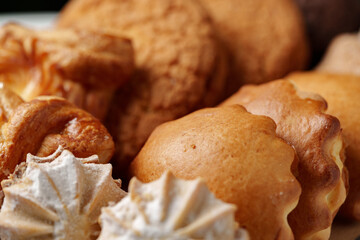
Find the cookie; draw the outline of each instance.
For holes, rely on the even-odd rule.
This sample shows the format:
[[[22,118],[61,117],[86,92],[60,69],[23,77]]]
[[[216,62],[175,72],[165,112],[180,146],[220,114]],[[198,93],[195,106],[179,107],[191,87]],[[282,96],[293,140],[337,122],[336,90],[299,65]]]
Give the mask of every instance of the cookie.
[[[102,125],[100,121],[87,112],[78,108],[69,102],[62,98],[51,96],[44,96],[38,97],[28,102],[23,102],[17,95],[6,88],[0,88],[0,144],[1,148],[0,157],[0,181],[13,172],[17,164],[25,161],[26,154],[30,153],[39,156],[47,156],[51,154],[61,145],[66,149],[71,151],[78,157],[88,157],[95,154],[98,155],[100,164],[109,162],[114,152],[114,143],[106,128]]]
[[[306,35],[302,17],[297,7],[292,0],[269,0],[265,1],[259,0],[244,1],[236,0],[200,0],[210,13],[223,44],[227,49],[230,55],[230,74],[227,89],[229,93],[234,93],[242,85],[246,83],[261,83],[282,77],[292,71],[305,68],[307,64],[308,54],[308,49]]]
[[[326,52],[325,56],[316,68],[317,71],[332,73],[345,74],[351,74],[360,76],[360,33],[356,34],[343,34],[336,37],[331,43],[329,47]]]
[[[360,77],[351,75],[344,75],[310,72],[306,73],[300,73],[292,74],[287,78],[294,82],[300,89],[311,92],[316,92],[325,98],[328,103],[328,108],[326,113],[331,114],[339,118],[343,132],[344,137],[347,144],[346,149],[346,158],[345,165],[347,166],[349,173],[349,193],[345,202],[340,211],[342,215],[359,220],[360,220],[360,178],[359,174],[360,170],[360,111]]]
[[[249,232],[251,239],[293,239],[293,235],[287,220],[288,214],[294,209],[298,202],[300,193],[300,186],[292,172],[296,174],[297,164],[297,158],[294,149],[275,134],[276,125],[269,117],[251,115],[242,107],[237,105],[219,108],[208,108],[197,111],[177,120],[165,123],[155,129],[146,143],[131,165],[130,170],[132,174],[142,181],[149,182],[158,178],[167,170],[171,171],[175,176],[186,179],[203,178],[211,191],[221,200],[237,205],[235,217],[240,226],[244,226]]]
[[[110,35],[81,30],[56,30],[36,31],[17,24],[8,24],[0,28],[0,81],[13,90],[25,100],[29,101],[41,95],[54,95],[65,98],[79,107],[88,111],[96,117],[103,120],[107,113],[114,91],[128,81],[134,68],[132,43],[127,39]]]
[[[72,0],[60,14],[57,25],[59,27],[70,27],[103,31],[128,37],[133,41],[135,52],[135,62],[136,68],[134,76],[126,86],[118,92],[113,101],[111,112],[109,117],[108,126],[116,142],[116,149],[118,169],[125,169],[128,164],[138,152],[154,128],[162,123],[182,116],[198,108],[215,104],[222,92],[226,76],[226,59],[218,43],[210,20],[206,12],[197,1],[189,0],[90,0]]]
[[[302,191],[298,205],[288,218],[296,239],[329,239],[333,218],[346,198],[348,182],[346,170],[343,163],[345,159],[344,152],[345,145],[342,138],[339,120],[333,116],[323,113],[326,108],[326,101],[318,95],[299,91],[291,82],[284,80],[277,80],[261,85],[246,85],[230,98],[224,102],[222,106],[241,104],[250,112],[254,114],[267,116],[273,119],[277,124],[276,133],[295,148],[299,159],[299,173],[297,177],[302,187]]]

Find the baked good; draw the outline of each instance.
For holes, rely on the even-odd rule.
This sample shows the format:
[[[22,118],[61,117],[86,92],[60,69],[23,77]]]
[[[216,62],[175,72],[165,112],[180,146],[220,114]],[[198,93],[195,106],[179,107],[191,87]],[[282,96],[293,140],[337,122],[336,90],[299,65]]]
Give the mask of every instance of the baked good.
[[[72,27],[84,29],[93,29],[126,36],[132,39],[134,45],[136,70],[134,76],[126,86],[117,92],[109,117],[108,126],[116,144],[116,163],[119,170],[126,170],[129,162],[133,159],[155,127],[164,122],[178,118],[198,108],[215,104],[222,92],[226,76],[226,59],[217,41],[211,22],[207,14],[197,1],[191,0],[75,0],[70,2],[60,14],[57,25],[61,27]]]
[[[104,126],[95,118],[90,114],[76,107],[64,99],[58,97],[44,96],[36,98],[29,102],[22,102],[12,91],[4,88],[0,90],[0,144],[1,148],[0,157],[0,181],[13,172],[17,164],[24,161],[27,153],[29,153],[39,156],[47,156],[53,153],[60,145],[74,153],[75,157],[86,157],[97,154],[101,163],[107,163],[113,155],[114,149],[114,142]]]
[[[345,164],[349,172],[349,193],[345,202],[340,211],[343,215],[360,220],[360,178],[359,174],[360,170],[360,111],[360,77],[351,75],[342,75],[311,72],[307,73],[298,73],[292,74],[287,78],[296,83],[297,86],[304,91],[315,92],[324,97],[328,103],[328,108],[325,112],[335,116],[340,119],[343,134],[346,144],[346,159]]]
[[[235,204],[237,208],[235,218],[239,224],[248,230],[251,239],[293,239],[293,234],[287,220],[288,214],[294,209],[298,202],[300,194],[300,186],[292,172],[296,175],[297,163],[296,154],[292,147],[275,135],[276,124],[268,117],[252,115],[239,105],[226,107],[202,109],[177,120],[165,123],[155,129],[140,152],[130,166],[130,172],[141,181],[148,182],[156,179],[167,170],[171,171],[175,176],[185,179],[203,178],[210,190],[214,193],[216,197],[226,202]]]
[[[333,73],[342,74],[351,74],[360,76],[360,33],[356,34],[343,34],[336,37],[331,43],[323,59],[316,68],[317,71]]]
[[[278,80],[258,86],[250,85],[244,86],[235,94],[221,105],[226,106],[234,104],[242,104],[250,113],[271,117],[277,125],[276,134],[295,147],[299,160],[299,173],[297,177],[301,185],[302,191],[298,205],[289,216],[289,222],[296,239],[329,239],[333,218],[345,200],[347,193],[346,188],[348,184],[347,173],[343,165],[345,159],[344,152],[344,145],[339,120],[333,116],[323,113],[326,109],[326,101],[318,95],[299,91],[291,82],[284,80]]]
[[[307,43],[305,28],[301,14],[296,5],[292,0],[269,0],[265,1],[261,0],[201,0],[204,6],[209,12],[213,20],[217,31],[224,46],[228,51],[230,55],[230,70],[229,81],[227,84],[227,92],[231,94],[238,90],[240,86],[246,83],[260,83],[265,82],[282,77],[292,71],[306,68],[309,53]]]
[[[130,240],[153,239],[180,239],[184,240],[199,239],[204,239],[243,240],[248,239],[246,231],[238,228],[234,218],[234,214],[236,209],[234,205],[225,203],[217,199],[208,189],[205,183],[199,179],[189,181],[177,179],[167,171],[157,180],[153,182],[145,184],[134,178],[130,181],[129,194],[114,206],[103,208],[100,218],[102,230],[98,240],[109,240],[118,239]]]
[[[338,34],[348,32],[358,31],[360,27],[360,2],[356,0],[295,0],[302,12],[305,20],[313,58],[313,63],[318,62],[332,39]]]
[[[114,91],[129,79],[134,67],[132,46],[129,40],[111,35],[79,30],[59,30],[35,31],[16,24],[8,24],[0,28],[0,81],[10,88],[27,101],[31,100],[40,95],[56,95],[67,99],[79,107],[85,109],[101,120],[105,118]]]
[[[77,158],[69,151],[60,149],[52,155],[44,158],[34,156],[30,154],[27,157],[26,164],[21,165],[13,175],[7,180],[1,182],[5,196],[3,205],[0,212],[0,236],[2,240],[21,239],[52,239],[56,240],[65,239],[73,240],[84,239],[96,239],[100,229],[97,220],[101,212],[102,207],[107,206],[109,202],[118,201],[124,197],[126,193],[120,188],[121,182],[111,178],[112,168],[110,164],[93,164],[99,160],[96,155],[86,158]]]

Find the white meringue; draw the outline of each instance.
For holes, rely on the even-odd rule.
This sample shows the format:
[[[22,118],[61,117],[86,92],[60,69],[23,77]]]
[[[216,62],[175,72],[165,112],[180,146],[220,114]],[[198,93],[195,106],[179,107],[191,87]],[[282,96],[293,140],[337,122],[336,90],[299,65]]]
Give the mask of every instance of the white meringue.
[[[129,188],[129,194],[114,206],[103,208],[100,218],[102,230],[98,240],[125,240],[174,239],[178,240],[195,239],[204,239],[211,240],[220,239],[224,240],[243,239],[247,239],[247,234],[245,230],[239,230],[234,219],[234,214],[236,209],[235,205],[225,203],[217,199],[208,189],[205,183],[199,179],[191,181],[181,180],[176,178],[167,171],[161,178],[156,181],[147,184],[143,184],[135,178],[131,180]]]
[[[5,197],[0,213],[0,236],[1,240],[20,239],[34,239],[77,240],[96,239],[100,229],[97,221],[102,206],[106,206],[112,201],[117,202],[127,194],[120,188],[120,182],[113,180],[111,176],[112,168],[110,164],[100,164],[88,163],[98,161],[97,156],[82,159],[75,157],[70,151],[60,149],[52,155],[45,158],[36,157],[28,154],[26,164],[26,169],[19,170],[12,175],[10,179],[2,182],[3,190]]]

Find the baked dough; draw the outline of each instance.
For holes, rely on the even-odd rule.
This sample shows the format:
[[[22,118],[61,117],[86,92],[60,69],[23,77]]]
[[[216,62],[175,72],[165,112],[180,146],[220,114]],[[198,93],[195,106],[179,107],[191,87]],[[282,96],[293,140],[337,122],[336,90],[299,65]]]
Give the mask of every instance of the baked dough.
[[[231,94],[238,90],[240,86],[246,83],[260,83],[265,82],[282,77],[292,71],[306,68],[309,53],[308,49],[305,29],[302,17],[295,3],[291,0],[201,0],[204,6],[209,12],[213,20],[217,31],[224,46],[228,51],[230,55],[230,72],[229,81],[227,84],[227,92]]]
[[[142,181],[148,182],[159,178],[164,171],[170,170],[175,176],[186,179],[203,178],[216,197],[226,202],[235,204],[238,208],[235,217],[239,224],[248,230],[251,239],[293,239],[293,234],[287,220],[288,214],[294,209],[298,202],[300,193],[300,186],[292,172],[296,174],[297,158],[294,149],[277,136],[275,132],[276,125],[269,117],[251,115],[242,107],[238,105],[226,107],[202,109],[177,120],[165,123],[156,128],[140,152],[131,165],[130,172]]]
[[[349,173],[349,193],[345,202],[340,211],[343,215],[360,220],[360,142],[360,77],[351,75],[342,75],[321,73],[311,72],[306,73],[297,73],[293,74],[288,77],[291,81],[295,82],[298,87],[304,91],[315,92],[323,96],[328,103],[328,108],[326,112],[339,118],[343,132],[344,137],[347,144],[346,149],[346,158],[345,165],[347,166]]]
[[[343,34],[336,37],[331,43],[324,57],[316,69],[318,71],[331,73],[344,74],[351,74],[355,75],[360,76],[360,33],[356,34]]]
[[[210,106],[216,104],[223,91],[225,83],[227,65],[225,56],[218,44],[211,22],[207,14],[197,1],[191,0],[75,0],[70,2],[60,14],[58,21],[58,27],[74,27],[82,29],[91,29],[125,36],[131,38],[134,43],[136,68],[135,75],[127,85],[118,92],[114,100],[108,125],[116,143],[116,160],[117,168],[124,171],[139,151],[154,128],[164,122],[175,119],[204,106]]]
[[[8,24],[0,28],[0,81],[10,88],[26,101],[31,100],[40,95],[56,95],[67,99],[79,107],[85,109],[100,119],[104,119],[107,113],[111,99],[115,90],[129,80],[134,67],[132,43],[127,39],[110,35],[80,30],[59,30],[35,31],[16,24]]]
[[[346,188],[348,184],[347,179],[347,173],[343,165],[344,159],[344,145],[339,120],[333,116],[323,113],[326,109],[326,102],[319,95],[298,91],[291,82],[284,80],[278,80],[258,86],[248,85],[243,87],[235,94],[221,105],[242,104],[250,113],[271,117],[277,124],[276,134],[295,147],[299,160],[299,175],[297,176],[302,188],[299,204],[289,216],[289,221],[296,239],[329,239],[333,218],[345,200],[347,193]]]
[[[90,114],[76,107],[64,99],[58,97],[44,96],[36,98],[29,102],[24,102],[14,93],[7,89],[0,89],[0,144],[1,148],[0,157],[0,181],[13,172],[17,164],[24,161],[27,153],[29,153],[39,156],[47,156],[53,153],[60,145],[74,153],[78,157],[88,157],[94,154],[98,155],[101,163],[108,163],[114,152],[114,142],[104,126],[95,118]]]

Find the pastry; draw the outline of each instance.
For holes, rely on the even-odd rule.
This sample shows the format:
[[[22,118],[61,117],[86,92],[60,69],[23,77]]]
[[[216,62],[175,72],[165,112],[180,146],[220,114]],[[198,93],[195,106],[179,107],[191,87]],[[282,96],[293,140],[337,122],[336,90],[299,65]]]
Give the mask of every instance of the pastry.
[[[295,0],[303,14],[306,24],[311,50],[313,57],[313,63],[318,62],[331,40],[338,34],[348,32],[358,31],[360,27],[360,2],[356,0]]]
[[[288,214],[294,209],[298,202],[300,194],[300,186],[294,175],[297,171],[297,158],[294,149],[277,136],[275,132],[276,125],[269,117],[251,115],[242,107],[238,105],[220,108],[210,108],[199,110],[175,121],[164,123],[155,129],[144,146],[130,166],[130,172],[140,180],[146,182],[157,179],[165,170],[170,170],[175,176],[185,179],[203,178],[211,191],[220,199],[226,202],[235,204],[238,208],[235,215],[237,222],[248,230],[251,239],[293,239],[293,234],[287,220]]]
[[[344,159],[344,146],[339,120],[331,115],[323,113],[326,109],[326,101],[318,95],[299,91],[291,82],[284,80],[278,80],[258,86],[250,85],[244,86],[235,94],[221,105],[226,106],[234,104],[241,104],[251,113],[270,117],[277,123],[276,134],[295,147],[299,160],[299,174],[297,178],[301,185],[302,191],[298,205],[288,218],[296,239],[329,239],[333,218],[345,200],[347,193],[346,188],[348,184],[347,173],[343,165]]]
[[[224,46],[228,51],[230,55],[230,72],[229,81],[227,84],[227,92],[231,94],[235,92],[242,85],[246,83],[261,83],[282,77],[292,71],[306,68],[309,53],[308,49],[305,29],[302,17],[295,3],[291,0],[201,0],[213,19],[217,30]]]
[[[31,100],[40,95],[55,95],[66,98],[79,107],[85,109],[100,119],[104,119],[106,114],[114,91],[129,79],[134,67],[132,46],[129,40],[120,37],[81,30],[61,30],[35,31],[16,24],[8,24],[0,28],[0,81],[10,88],[27,101]]]
[[[331,43],[324,57],[316,69],[317,71],[333,73],[344,74],[351,74],[360,76],[360,33],[356,34],[343,34],[336,37]]]
[[[96,155],[86,158],[77,158],[70,151],[58,149],[53,155],[42,158],[28,154],[26,164],[22,164],[8,180],[1,181],[5,197],[0,213],[0,236],[2,240],[21,239],[29,239],[79,240],[96,239],[100,229],[97,221],[102,207],[107,206],[109,202],[117,202],[125,196],[125,192],[120,187],[121,182],[111,179],[112,168],[110,164],[93,164],[99,160]]]
[[[146,184],[142,183],[135,178],[130,181],[129,194],[114,206],[103,208],[100,218],[102,229],[99,240],[109,240],[118,239],[131,240],[154,239],[179,239],[183,240],[200,239],[204,239],[243,240],[248,239],[246,231],[238,228],[234,218],[234,214],[236,209],[234,205],[225,203],[217,199],[208,189],[205,183],[199,179],[189,181],[177,179],[167,171],[158,180]]]
[[[102,31],[126,36],[132,39],[134,45],[136,70],[134,76],[126,86],[118,91],[113,103],[107,126],[112,134],[116,143],[116,160],[117,169],[125,170],[129,163],[133,159],[155,127],[162,123],[182,116],[198,108],[215,104],[221,95],[225,82],[227,65],[225,56],[219,46],[209,17],[196,0],[75,0],[70,2],[60,14],[57,25],[62,28],[69,27]]]
[[[296,83],[296,84],[301,90],[318,93],[324,97],[328,103],[328,108],[326,112],[339,118],[343,131],[343,135],[347,144],[346,149],[346,159],[345,164],[349,172],[349,193],[345,202],[340,211],[343,215],[360,220],[360,178],[359,174],[360,170],[360,111],[360,77],[348,75],[341,75],[321,73],[311,72],[306,73],[294,73],[287,78]]]
[[[102,124],[98,120],[88,113],[76,107],[64,99],[58,97],[44,96],[36,98],[29,102],[23,102],[18,98],[16,94],[3,87],[0,91],[0,144],[1,148],[0,157],[0,181],[14,171],[16,165],[24,161],[27,153],[29,153],[39,156],[47,156],[53,153],[60,145],[74,153],[76,157],[86,157],[97,154],[101,163],[107,163],[113,155],[114,149],[114,144],[110,135]]]

